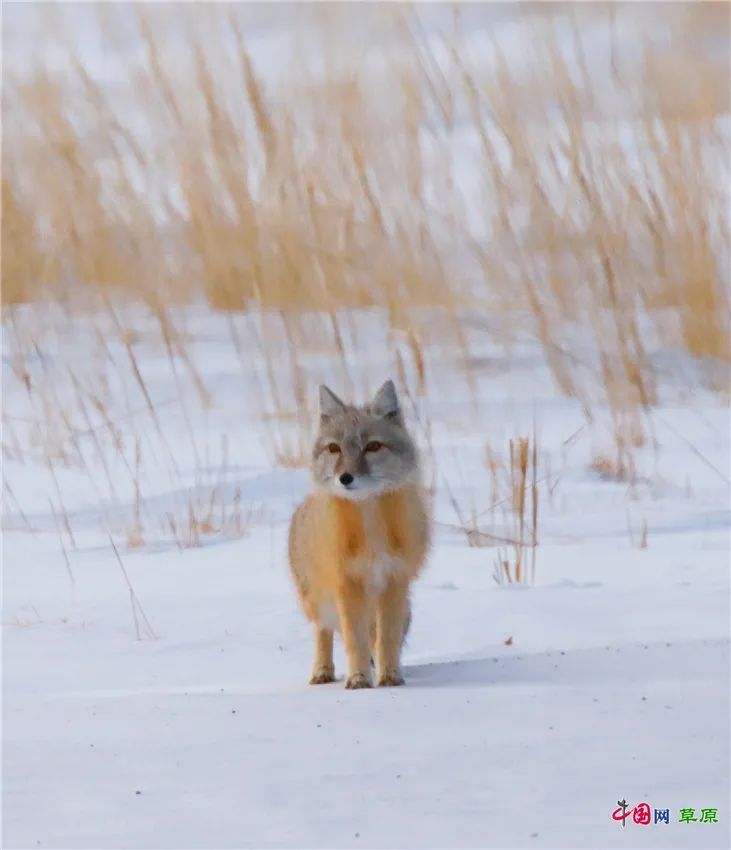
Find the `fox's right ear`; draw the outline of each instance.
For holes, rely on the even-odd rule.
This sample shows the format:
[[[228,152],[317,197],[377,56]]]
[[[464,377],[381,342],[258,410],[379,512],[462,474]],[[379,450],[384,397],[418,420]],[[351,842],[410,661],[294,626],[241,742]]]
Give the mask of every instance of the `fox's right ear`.
[[[329,418],[342,412],[346,406],[329,388],[324,385],[320,385],[319,390],[319,396],[320,416],[321,420]]]

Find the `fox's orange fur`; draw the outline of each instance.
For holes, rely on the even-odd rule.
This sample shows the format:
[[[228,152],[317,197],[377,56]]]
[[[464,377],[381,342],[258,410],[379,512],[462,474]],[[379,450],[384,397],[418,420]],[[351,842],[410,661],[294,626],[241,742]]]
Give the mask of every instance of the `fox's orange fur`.
[[[423,497],[417,484],[408,485],[358,502],[323,492],[314,492],[295,512],[290,533],[290,562],[303,609],[315,627],[315,659],[311,682],[316,683],[334,681],[333,650],[333,630],[339,627],[342,632],[348,663],[347,687],[364,687],[370,685],[370,659],[374,656],[380,685],[402,684],[399,660],[401,646],[409,620],[409,586],[423,566],[428,546],[429,526]]]

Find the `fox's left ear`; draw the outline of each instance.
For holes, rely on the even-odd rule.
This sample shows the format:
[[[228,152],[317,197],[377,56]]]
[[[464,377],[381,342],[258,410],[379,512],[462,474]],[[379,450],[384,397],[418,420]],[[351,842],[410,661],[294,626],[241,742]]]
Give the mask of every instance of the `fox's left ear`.
[[[390,419],[397,419],[400,415],[400,407],[394,383],[389,378],[380,388],[376,394],[370,406],[372,413],[377,416]]]

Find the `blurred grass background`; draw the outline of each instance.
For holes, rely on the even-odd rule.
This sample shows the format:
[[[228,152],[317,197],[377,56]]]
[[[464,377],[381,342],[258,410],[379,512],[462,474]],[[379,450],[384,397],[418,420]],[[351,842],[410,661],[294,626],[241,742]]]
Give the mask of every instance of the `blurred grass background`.
[[[155,319],[159,343],[183,363],[204,399],[207,389],[170,309],[204,300],[217,311],[276,318],[284,345],[256,333],[244,346],[265,363],[266,393],[283,417],[307,408],[310,395],[296,355],[301,346],[316,346],[342,362],[346,376],[358,367],[347,360],[343,339],[362,307],[380,307],[390,328],[405,335],[417,366],[435,314],[464,365],[470,362],[468,329],[476,317],[500,317],[507,345],[513,327],[539,339],[560,392],[580,399],[590,417],[597,383],[615,417],[618,442],[641,442],[636,414],[655,404],[657,378],[650,349],[681,351],[707,366],[702,380],[727,397],[729,359],[729,5],[724,3],[649,4],[333,4],[63,4],[5,5],[3,32],[2,293],[5,320],[16,329],[7,343],[16,376],[24,376],[24,359],[50,327],[34,308],[54,302],[76,315],[109,316],[134,365],[134,330],[119,320],[119,304],[142,303]],[[575,369],[577,328],[589,340],[596,365],[590,391]],[[276,462],[301,463],[302,449],[273,447]],[[282,362],[290,373],[285,388],[279,385]]]

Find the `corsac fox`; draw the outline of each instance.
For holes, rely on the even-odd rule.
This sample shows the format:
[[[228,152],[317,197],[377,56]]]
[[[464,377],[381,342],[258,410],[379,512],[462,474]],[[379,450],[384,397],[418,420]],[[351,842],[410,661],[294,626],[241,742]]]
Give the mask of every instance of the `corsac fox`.
[[[292,518],[289,535],[289,560],[302,607],[314,627],[315,654],[310,684],[334,682],[333,630],[342,633],[347,660],[346,689],[371,687],[371,659],[375,660],[379,686],[403,685],[400,663],[401,648],[410,622],[409,586],[424,564],[430,540],[430,523],[421,485],[417,449],[406,428],[393,382],[389,380],[381,387],[369,405],[359,407],[346,404],[325,386],[320,386],[320,424],[312,455],[313,491],[297,509]]]

